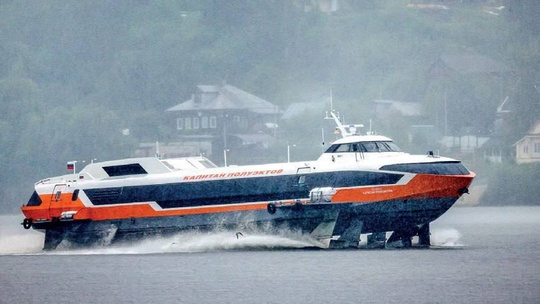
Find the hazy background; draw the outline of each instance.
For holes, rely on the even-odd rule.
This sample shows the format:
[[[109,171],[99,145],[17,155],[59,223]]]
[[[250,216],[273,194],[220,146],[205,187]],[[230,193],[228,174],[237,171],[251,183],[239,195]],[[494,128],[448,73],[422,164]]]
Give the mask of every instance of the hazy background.
[[[407,5],[422,2],[403,0],[340,0],[337,11],[324,12],[318,5],[319,1],[270,0],[250,1],[192,0],[60,1],[2,0],[0,8],[0,212],[15,213],[31,194],[33,183],[39,179],[64,173],[66,161],[130,157],[139,142],[167,142],[175,137],[173,125],[165,116],[166,109],[188,99],[196,84],[219,84],[223,81],[268,100],[284,109],[293,102],[321,102],[331,89],[336,106],[347,113],[349,122],[367,122],[371,117],[374,98],[421,102],[426,114],[424,123],[434,125],[448,135],[472,134],[489,137],[496,131],[497,108],[507,96],[504,132],[500,132],[506,160],[499,164],[488,164],[476,155],[460,157],[489,186],[481,204],[539,204],[540,165],[515,165],[512,161],[513,146],[539,117],[540,59],[540,4],[537,0],[507,1],[436,1],[446,7],[428,8]],[[505,76],[489,74],[453,74],[440,81],[430,77],[431,67],[444,55],[477,54],[488,57],[509,67]],[[313,142],[314,150],[294,151],[296,159],[313,158],[314,151],[320,151],[317,137],[321,116],[317,113],[307,113],[304,119],[281,124],[280,143]],[[373,122],[377,130],[392,137],[405,148],[412,148],[406,133],[407,118],[395,113],[389,120]],[[448,118],[445,125],[441,117],[446,104]]]

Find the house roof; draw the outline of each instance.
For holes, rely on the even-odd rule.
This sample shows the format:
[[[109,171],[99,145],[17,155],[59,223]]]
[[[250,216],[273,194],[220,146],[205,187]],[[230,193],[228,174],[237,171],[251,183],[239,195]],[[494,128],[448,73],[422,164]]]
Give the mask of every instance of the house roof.
[[[500,136],[494,136],[492,137],[491,137],[485,142],[481,145],[481,148],[486,150],[489,149],[495,149],[493,148],[499,149],[505,146],[506,144]]]
[[[278,107],[270,102],[230,85],[219,86],[215,85],[197,85],[197,93],[190,99],[166,110],[169,111],[182,111],[205,110],[222,110],[245,109],[261,114],[273,114],[278,112]],[[196,96],[199,95],[200,99]]]
[[[514,146],[519,144],[528,138],[536,138],[540,136],[540,120],[537,120],[531,127],[528,132],[527,134],[526,134],[514,144]]]
[[[529,130],[528,134],[533,135],[540,135],[540,120],[537,120],[532,126]]]

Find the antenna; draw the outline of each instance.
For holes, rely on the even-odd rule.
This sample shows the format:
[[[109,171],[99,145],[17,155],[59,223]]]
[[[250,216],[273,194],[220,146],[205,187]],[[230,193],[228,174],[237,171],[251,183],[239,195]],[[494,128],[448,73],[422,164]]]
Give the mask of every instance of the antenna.
[[[341,123],[341,121],[334,111],[330,112],[331,117],[328,117],[328,111],[327,113],[327,117],[324,118],[327,119],[332,119],[334,120],[336,124],[336,128],[342,136],[342,137],[346,137],[348,136],[357,134],[357,129],[365,126],[362,124],[351,124],[346,126]]]
[[[332,90],[330,90],[330,111],[325,111],[326,114],[324,119],[333,119],[336,124],[336,131],[340,133],[342,137],[346,137],[352,135],[358,134],[357,131],[358,128],[362,128],[365,126],[362,124],[351,124],[346,126],[342,124],[342,123],[339,117],[339,113],[336,114],[336,111],[334,111],[333,106],[333,101]],[[324,140],[323,143],[324,145]]]
[[[330,109],[332,113],[333,111],[333,94],[331,88],[330,90]]]
[[[321,153],[325,152],[324,151],[325,142],[324,133],[324,128],[321,128],[322,143],[321,148]]]

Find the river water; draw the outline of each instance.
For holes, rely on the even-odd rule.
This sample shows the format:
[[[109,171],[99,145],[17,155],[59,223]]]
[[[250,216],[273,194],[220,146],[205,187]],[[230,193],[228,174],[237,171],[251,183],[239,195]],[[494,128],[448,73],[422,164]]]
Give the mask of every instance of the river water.
[[[150,240],[127,247],[83,250],[59,250],[52,252],[41,252],[43,234],[24,230],[20,227],[21,216],[0,216],[0,303],[231,303],[540,303],[540,207],[455,207],[432,224],[432,249],[323,250],[314,248],[315,243],[303,236],[292,233],[276,236],[260,234],[248,234],[237,237],[234,232],[217,232],[202,234],[184,234],[165,239]]]

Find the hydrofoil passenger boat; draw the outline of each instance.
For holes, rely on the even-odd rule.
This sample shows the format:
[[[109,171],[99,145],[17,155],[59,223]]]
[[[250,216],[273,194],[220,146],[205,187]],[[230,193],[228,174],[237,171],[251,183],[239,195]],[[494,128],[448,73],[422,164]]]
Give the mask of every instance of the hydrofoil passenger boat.
[[[26,229],[32,228],[45,232],[44,250],[54,249],[64,240],[75,246],[88,246],[119,243],[159,235],[168,235],[187,230],[209,230],[220,228],[240,231],[246,227],[273,227],[274,231],[289,229],[310,234],[315,238],[326,241],[330,248],[358,247],[361,234],[368,234],[368,245],[393,244],[409,247],[413,236],[419,236],[419,244],[429,245],[429,224],[448,210],[467,190],[475,175],[464,167],[460,161],[428,153],[427,155],[412,155],[401,151],[390,138],[378,135],[360,135],[355,133],[356,127],[343,126],[335,114],[331,112],[343,137],[335,141],[317,160],[297,162],[228,167],[218,167],[205,157],[193,157],[170,159],[148,158],[135,158],[92,163],[77,173],[44,179],[37,182],[29,201],[21,208],[25,218],[22,224]],[[386,232],[393,232],[387,240]]]

